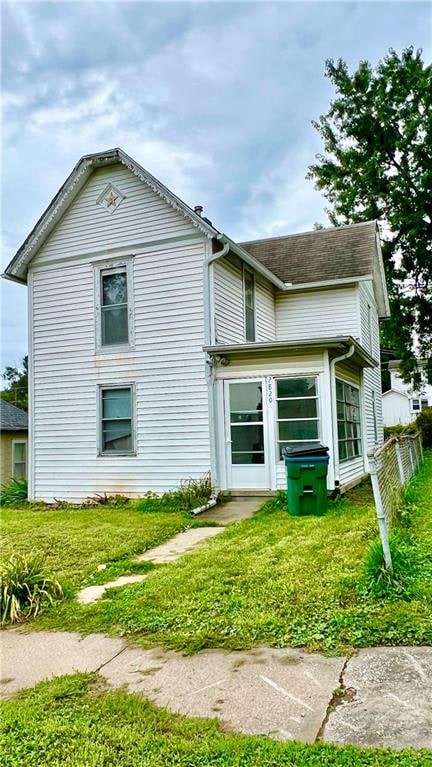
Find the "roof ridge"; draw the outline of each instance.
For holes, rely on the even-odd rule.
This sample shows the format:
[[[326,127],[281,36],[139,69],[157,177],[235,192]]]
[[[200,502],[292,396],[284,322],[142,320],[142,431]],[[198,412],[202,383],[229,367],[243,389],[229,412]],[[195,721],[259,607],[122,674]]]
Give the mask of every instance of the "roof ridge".
[[[314,234],[319,234],[325,232],[332,232],[343,229],[349,229],[378,223],[376,219],[372,219],[364,222],[358,222],[351,224],[325,227],[321,229],[315,229],[283,235],[279,235],[271,237],[260,238],[252,240],[242,240],[241,245],[254,244],[260,242],[267,242],[279,240],[284,240],[289,238],[298,237]]]

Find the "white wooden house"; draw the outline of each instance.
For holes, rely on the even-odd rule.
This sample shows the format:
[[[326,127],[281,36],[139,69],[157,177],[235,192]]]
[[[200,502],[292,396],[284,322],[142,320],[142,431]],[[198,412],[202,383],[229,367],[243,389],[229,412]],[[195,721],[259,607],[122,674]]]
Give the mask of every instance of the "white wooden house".
[[[5,271],[6,278],[27,284],[29,301],[30,411],[29,491],[32,498],[80,500],[96,492],[121,493],[137,496],[149,490],[160,492],[176,487],[183,478],[198,477],[210,468],[216,489],[272,491],[285,486],[282,446],[317,439],[331,448],[327,489],[346,488],[367,473],[367,449],[383,439],[378,324],[389,312],[377,225],[373,222],[239,244],[220,232],[197,209],[191,209],[125,153],[116,149],[82,157]]]
[[[383,424],[386,426],[405,425],[415,420],[418,414],[427,407],[432,407],[432,385],[428,384],[427,377],[424,372],[424,364],[419,359],[418,366],[421,377],[421,384],[417,389],[411,384],[405,383],[399,371],[399,361],[389,361],[390,381],[390,387],[387,391],[383,393],[382,401],[383,413]]]

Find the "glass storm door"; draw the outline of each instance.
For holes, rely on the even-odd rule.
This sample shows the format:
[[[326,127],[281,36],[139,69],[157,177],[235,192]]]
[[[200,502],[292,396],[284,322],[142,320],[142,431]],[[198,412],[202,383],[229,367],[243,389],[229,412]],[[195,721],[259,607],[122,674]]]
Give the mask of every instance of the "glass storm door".
[[[269,468],[265,445],[266,419],[265,408],[263,402],[263,380],[254,380],[226,382],[226,430],[228,481],[230,488],[269,488]]]

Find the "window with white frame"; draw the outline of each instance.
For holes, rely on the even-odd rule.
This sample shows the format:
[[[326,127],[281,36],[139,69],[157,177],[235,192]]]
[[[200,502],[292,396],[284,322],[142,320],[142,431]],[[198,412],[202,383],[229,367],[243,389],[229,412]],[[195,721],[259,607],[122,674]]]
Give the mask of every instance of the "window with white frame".
[[[98,350],[109,350],[118,347],[124,348],[132,345],[132,320],[133,316],[132,307],[132,262],[130,258],[124,262],[118,262],[96,267],[95,280],[97,312],[96,323],[97,340],[96,345]]]
[[[114,387],[100,387],[100,398],[99,451],[101,455],[122,454],[133,454],[135,449],[134,440],[134,412],[133,393],[135,388],[131,385]]]
[[[340,380],[336,380],[337,417],[339,457],[340,463],[361,455],[361,436],[360,413],[360,397],[358,388]]]
[[[413,398],[412,401],[412,408],[413,412],[419,412],[428,407],[428,399],[424,398]]]
[[[12,444],[12,475],[14,479],[24,479],[27,475],[27,443],[23,441],[14,440]]]
[[[252,271],[244,266],[243,269],[244,306],[245,320],[245,340],[251,342],[255,342],[255,277]]]
[[[318,392],[317,379],[314,375],[309,377],[281,378],[276,380],[277,421],[279,457],[282,457],[282,448],[300,446],[306,442],[319,442]]]

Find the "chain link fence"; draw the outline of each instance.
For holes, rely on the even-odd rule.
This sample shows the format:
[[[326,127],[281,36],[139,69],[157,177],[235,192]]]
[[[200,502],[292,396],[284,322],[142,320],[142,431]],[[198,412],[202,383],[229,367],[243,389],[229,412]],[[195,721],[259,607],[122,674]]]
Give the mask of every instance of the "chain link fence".
[[[420,431],[416,433],[391,437],[379,448],[368,452],[369,466],[380,533],[383,549],[385,564],[387,569],[392,569],[392,563],[389,542],[389,531],[395,519],[403,504],[404,496],[404,487],[416,470],[423,457]]]

